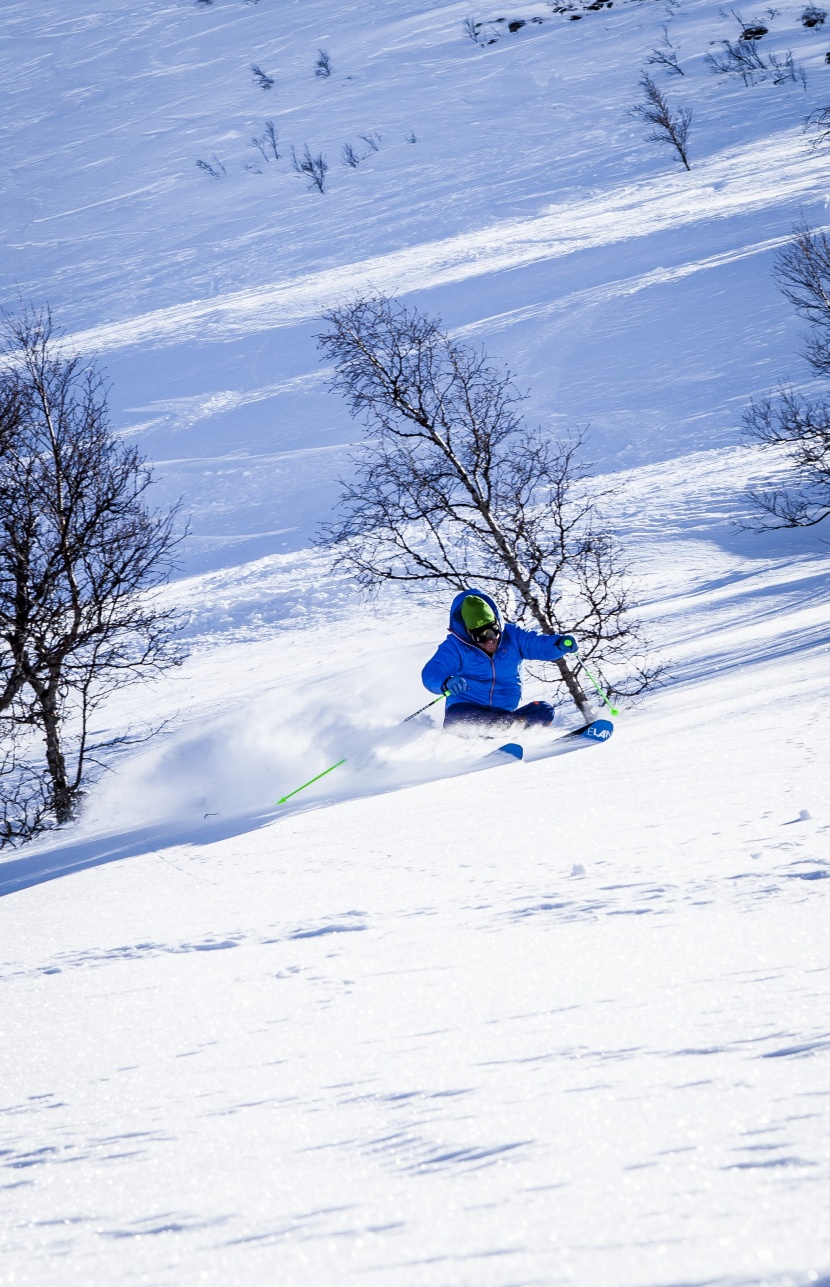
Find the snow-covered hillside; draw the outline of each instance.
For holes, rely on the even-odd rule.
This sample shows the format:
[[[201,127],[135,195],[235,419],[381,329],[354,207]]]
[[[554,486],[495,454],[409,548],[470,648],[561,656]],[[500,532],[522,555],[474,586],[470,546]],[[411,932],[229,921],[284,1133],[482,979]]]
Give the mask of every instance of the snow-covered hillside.
[[[0,19],[2,305],[48,301],[77,348],[98,354],[112,381],[113,422],[156,462],[161,501],[182,495],[193,526],[182,574],[166,595],[188,613],[191,658],[181,671],[107,707],[108,726],[168,720],[162,735],[124,756],[93,790],[79,824],[0,861],[2,1040],[0,1044],[0,1284],[297,1285],[672,1287],[830,1285],[829,891],[828,536],[823,530],[755,536],[734,525],[747,511],[745,488],[781,464],[741,442],[741,408],[783,377],[804,380],[796,321],[769,272],[795,221],[826,222],[828,156],[806,147],[801,120],[830,101],[830,24],[804,27],[801,3],[739,15],[768,27],[761,50],[793,57],[807,79],[749,85],[711,73],[704,58],[740,33],[738,14],[696,0],[617,0],[609,7],[330,0],[5,1]],[[404,741],[393,726],[426,699],[418,674],[446,626],[443,601],[391,594],[367,605],[310,545],[361,432],[327,389],[315,342],[322,310],[369,288],[406,296],[509,365],[528,394],[527,417],[552,429],[589,424],[591,457],[614,498],[609,511],[638,576],[640,606],[667,664],[667,686],[619,718],[612,742],[576,755],[473,772],[427,719]],[[689,173],[629,115],[645,67],[692,119]],[[324,193],[309,190],[290,162],[307,145],[329,161]],[[284,807],[275,800],[344,755],[346,764]],[[646,63],[666,31],[684,75]],[[252,144],[272,121],[279,158]],[[321,48],[331,57],[331,76],[314,75]],[[478,45],[463,32],[466,17],[482,23]]]

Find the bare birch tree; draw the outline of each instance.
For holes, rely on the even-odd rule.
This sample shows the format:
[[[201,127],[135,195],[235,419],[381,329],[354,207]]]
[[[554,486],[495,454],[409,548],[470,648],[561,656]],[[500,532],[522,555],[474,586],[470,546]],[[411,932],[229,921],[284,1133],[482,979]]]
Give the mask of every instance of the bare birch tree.
[[[749,494],[760,515],[756,527],[811,527],[830,516],[830,399],[827,395],[809,398],[786,386],[774,396],[752,401],[745,417],[745,428],[750,439],[783,450],[790,467],[788,475],[781,486],[754,488]],[[802,352],[814,375],[826,380],[830,373],[830,243],[826,234],[802,225],[795,229],[793,239],[778,255],[773,272],[783,292],[809,327]]]
[[[664,70],[667,74],[685,76],[684,72],[678,61],[677,52],[670,39],[667,25],[664,25],[662,38],[647,57],[646,62]]]
[[[90,717],[114,689],[180,661],[174,614],[147,593],[167,580],[178,541],[175,512],[152,511],[145,502],[152,474],[135,448],[120,441],[109,428],[105,383],[96,365],[62,353],[49,314],[26,313],[7,322],[5,354],[0,372],[0,732],[4,738],[1,756],[5,771],[0,777],[4,806],[0,842],[31,835],[50,819],[60,824],[72,819],[96,750],[90,743]],[[43,766],[37,768],[31,756],[39,738],[45,747]]]
[[[294,147],[291,148],[292,165],[296,172],[307,177],[310,181],[308,186],[309,190],[315,189],[321,193],[325,192],[325,185],[326,177],[329,167],[322,153],[315,156],[311,153],[308,144],[305,144],[303,153],[298,156]]]
[[[640,79],[640,84],[645,101],[631,109],[631,114],[652,126],[652,131],[646,137],[650,141],[668,145],[676,150],[687,171],[691,168],[688,160],[687,149],[688,136],[693,114],[691,109],[680,108],[676,113],[672,111],[665,96],[654,81],[647,73],[643,72]]]
[[[453,587],[485,586],[516,619],[553,635],[572,629],[580,638],[580,655],[599,670],[610,691],[621,695],[639,693],[656,678],[639,625],[631,616],[625,560],[601,515],[579,462],[582,434],[556,439],[525,426],[510,373],[495,368],[484,355],[451,339],[436,320],[379,295],[328,312],[328,328],[319,338],[320,347],[336,368],[330,387],[345,397],[352,413],[367,423],[369,440],[354,462],[354,474],[343,486],[338,520],[326,527],[323,539],[367,591],[389,581]],[[555,663],[559,681],[584,715],[589,709],[577,672],[563,659]]]

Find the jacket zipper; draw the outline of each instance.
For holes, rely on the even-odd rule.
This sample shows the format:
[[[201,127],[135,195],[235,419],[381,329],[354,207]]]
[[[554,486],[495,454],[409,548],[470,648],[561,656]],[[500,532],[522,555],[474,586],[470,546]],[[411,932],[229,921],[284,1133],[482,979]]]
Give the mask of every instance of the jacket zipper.
[[[488,655],[491,662],[492,678],[489,699],[489,705],[492,706],[492,701],[494,693],[496,681],[495,660],[495,652],[492,656]],[[466,640],[451,629],[450,633],[467,646],[473,648],[477,651],[484,651],[475,645]],[[500,637],[496,652],[501,645],[502,638]]]

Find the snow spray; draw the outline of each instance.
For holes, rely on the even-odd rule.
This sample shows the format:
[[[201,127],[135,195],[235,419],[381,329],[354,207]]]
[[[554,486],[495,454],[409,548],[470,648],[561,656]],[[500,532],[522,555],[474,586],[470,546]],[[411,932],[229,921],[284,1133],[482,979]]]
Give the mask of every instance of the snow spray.
[[[346,762],[346,756],[342,759],[330,766],[314,777],[284,796],[275,803],[279,805],[283,804],[292,797]],[[445,699],[449,694],[443,693],[402,720],[400,724],[405,724],[440,701]]]
[[[343,758],[294,790],[288,793],[275,803],[282,804],[295,795],[346,762],[346,758]]]

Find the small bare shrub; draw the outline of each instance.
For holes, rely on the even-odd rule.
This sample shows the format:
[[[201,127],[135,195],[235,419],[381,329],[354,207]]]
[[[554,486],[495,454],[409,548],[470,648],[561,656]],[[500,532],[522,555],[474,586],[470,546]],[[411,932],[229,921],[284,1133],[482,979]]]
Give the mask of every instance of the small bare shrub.
[[[792,82],[801,84],[806,91],[806,73],[801,65],[795,63],[791,50],[787,52],[781,58],[772,53],[768,57],[769,74],[773,84],[780,85]]]
[[[377,132],[371,132],[369,133],[361,134],[359,137],[367,144],[371,152],[377,152],[379,151],[382,138]]]
[[[738,75],[746,86],[755,84],[756,80],[764,78],[767,70],[766,65],[754,42],[740,41],[722,41],[722,54],[707,54],[705,61],[713,73],[723,75]]]
[[[329,78],[332,72],[332,66],[329,54],[321,48],[318,52],[318,57],[315,64],[315,76],[322,78]]]
[[[506,22],[505,18],[499,18],[492,22],[485,23],[468,17],[462,24],[464,34],[478,46],[483,46],[497,43],[497,39],[499,30],[497,24]]]
[[[811,135],[810,145],[813,150],[819,150],[824,147],[830,146],[830,107],[812,112],[804,122],[804,130],[806,134]]]
[[[687,149],[688,134],[692,119],[692,110],[687,108],[679,109],[675,114],[671,110],[665,97],[650,76],[643,71],[640,80],[640,85],[643,91],[645,102],[631,109],[631,114],[654,127],[647,136],[647,140],[671,146],[676,150],[687,171],[691,168],[688,160]]]
[[[343,163],[351,168],[357,168],[362,158],[358,156],[353,147],[350,143],[345,143],[341,152]]]
[[[813,28],[823,26],[828,14],[823,10],[813,5],[809,5],[803,12],[801,16],[801,23],[807,28]]]
[[[677,61],[677,53],[668,35],[668,28],[664,25],[663,32],[663,38],[656,47],[652,49],[651,53],[646,60],[648,64],[660,67],[670,74],[683,76],[685,74]]]
[[[318,154],[315,158],[311,153],[307,143],[302,154],[299,158],[293,146],[291,150],[292,164],[295,171],[309,179],[309,190],[316,188],[322,194],[325,189],[325,180],[329,167],[322,154]]]
[[[271,120],[266,122],[264,131],[261,136],[253,136],[249,142],[258,150],[266,162],[280,159],[280,154],[278,148],[278,134]]]
[[[225,167],[215,154],[212,157],[212,163],[207,162],[200,158],[196,162],[197,167],[214,179],[219,179],[225,176],[227,172]]]
[[[266,123],[262,138],[264,139],[267,147],[273,155],[274,160],[280,160],[280,155],[278,148],[278,133],[274,127],[273,121],[269,120]]]
[[[722,54],[706,54],[706,62],[713,73],[724,75],[739,75],[746,87],[761,81],[770,80],[777,85],[798,81],[806,89],[806,74],[803,68],[795,63],[791,50],[780,56],[771,52],[765,60],[756,47],[756,41],[742,38],[736,42],[722,41]]]
[[[258,65],[251,65],[251,71],[255,80],[262,89],[266,90],[270,90],[273,86],[275,82],[274,78],[265,73]]]

